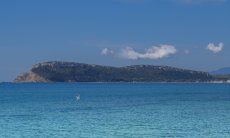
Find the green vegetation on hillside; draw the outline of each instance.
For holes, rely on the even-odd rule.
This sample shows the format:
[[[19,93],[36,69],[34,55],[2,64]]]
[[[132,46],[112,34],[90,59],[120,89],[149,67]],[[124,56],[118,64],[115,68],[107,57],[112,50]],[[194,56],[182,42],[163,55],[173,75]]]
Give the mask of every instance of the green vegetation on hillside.
[[[188,70],[182,69],[166,66],[140,65],[136,65],[123,67],[115,67],[95,65],[86,64],[69,62],[44,62],[46,63],[41,63],[34,65],[30,72],[24,75],[19,76],[14,80],[17,82],[40,82],[38,81],[47,82],[205,82],[213,80],[213,77],[207,73],[203,72]]]

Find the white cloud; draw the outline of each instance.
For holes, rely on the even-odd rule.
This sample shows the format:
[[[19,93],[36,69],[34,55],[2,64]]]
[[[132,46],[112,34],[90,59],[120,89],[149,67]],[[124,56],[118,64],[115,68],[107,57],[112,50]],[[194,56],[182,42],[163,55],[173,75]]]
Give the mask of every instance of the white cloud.
[[[213,52],[213,53],[217,53],[222,51],[224,46],[224,44],[222,43],[218,43],[220,44],[216,45],[213,43],[209,43],[207,47],[207,50],[209,50]]]
[[[112,51],[114,50],[107,49],[109,48],[104,48],[103,50],[102,48],[101,55],[107,55],[115,53]]]
[[[126,47],[126,48],[122,50],[122,57],[129,59],[135,60],[140,59],[158,59],[162,58],[167,57],[170,55],[175,54],[177,51],[175,47],[170,45],[162,45],[158,46],[153,46],[150,48],[146,49],[144,53],[140,53],[135,51],[134,49],[130,47]]]

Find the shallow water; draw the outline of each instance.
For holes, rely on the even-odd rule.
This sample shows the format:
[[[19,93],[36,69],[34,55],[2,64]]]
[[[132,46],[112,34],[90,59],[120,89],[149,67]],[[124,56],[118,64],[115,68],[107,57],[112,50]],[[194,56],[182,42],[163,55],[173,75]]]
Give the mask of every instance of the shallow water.
[[[230,84],[207,84],[147,83],[67,83],[45,84],[20,84],[2,83],[0,86],[0,137],[66,137],[70,138],[83,137],[172,137],[230,137]],[[76,95],[80,94],[81,99],[77,102]]]

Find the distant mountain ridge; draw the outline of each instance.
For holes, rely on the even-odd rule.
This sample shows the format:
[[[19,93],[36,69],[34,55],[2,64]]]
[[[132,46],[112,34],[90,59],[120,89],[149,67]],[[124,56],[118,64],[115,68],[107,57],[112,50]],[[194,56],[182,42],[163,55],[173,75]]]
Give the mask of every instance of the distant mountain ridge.
[[[121,67],[117,67],[105,66],[89,64],[69,62],[64,62],[55,61],[51,62],[47,62],[41,63],[34,65],[30,71],[26,73],[19,75],[15,80],[15,82],[205,82],[212,81],[214,78],[209,74],[205,72],[196,71],[166,66],[141,65],[136,65]]]
[[[215,71],[210,72],[210,74],[215,75],[230,75],[230,67],[224,67],[226,68],[222,68]]]

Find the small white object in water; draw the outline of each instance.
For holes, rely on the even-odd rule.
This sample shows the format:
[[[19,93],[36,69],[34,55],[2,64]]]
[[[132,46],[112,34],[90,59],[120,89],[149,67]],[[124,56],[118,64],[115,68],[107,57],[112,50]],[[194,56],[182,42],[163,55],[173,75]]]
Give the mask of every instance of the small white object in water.
[[[76,100],[79,101],[80,99],[80,95],[76,95]]]

